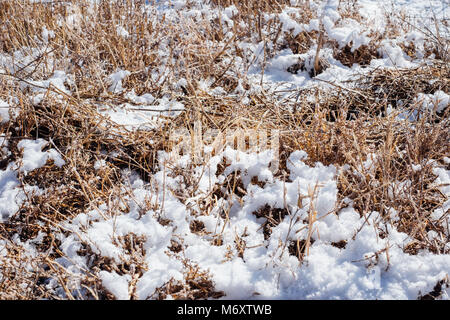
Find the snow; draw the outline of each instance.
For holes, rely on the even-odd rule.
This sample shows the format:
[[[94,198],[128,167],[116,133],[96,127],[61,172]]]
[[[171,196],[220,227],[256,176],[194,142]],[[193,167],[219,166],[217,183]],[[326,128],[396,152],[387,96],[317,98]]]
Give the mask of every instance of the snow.
[[[383,40],[382,46],[379,50],[383,57],[382,62],[378,60],[378,63],[387,66],[402,68],[411,68],[418,65],[415,64],[410,61],[411,59],[398,45],[394,44],[390,41]]]
[[[46,80],[31,80],[26,83],[21,83],[22,88],[30,88],[34,94],[32,100],[34,105],[39,105],[45,97],[49,95],[57,99],[61,100],[63,94],[70,95],[70,91],[66,87],[66,83],[70,81],[70,77],[62,70],[55,70],[53,74]],[[58,91],[62,91],[61,95]],[[51,90],[55,88],[57,90]]]
[[[129,282],[130,280],[128,275],[121,276],[114,272],[100,271],[99,275],[105,288],[111,292],[116,298],[121,300],[125,300],[129,299],[129,295],[127,294]]]
[[[106,161],[102,159],[103,160],[97,160],[94,164],[94,169],[99,170],[100,170],[106,167],[107,165],[106,166]]]
[[[22,165],[20,171],[25,172],[29,172],[38,168],[44,166],[49,159],[53,160],[55,165],[59,167],[63,166],[65,163],[60,154],[54,149],[50,149],[44,152],[41,150],[49,143],[43,139],[31,140],[24,139],[19,142],[17,146],[19,150],[23,149],[23,154]]]
[[[353,51],[359,48],[360,46],[369,44],[370,38],[366,35],[370,32],[365,31],[361,25],[356,21],[352,19],[346,19],[344,24],[339,27],[335,27],[330,20],[326,19],[326,21],[330,21],[329,23],[324,22],[327,33],[329,37],[337,41],[340,47],[341,48],[351,43],[352,44],[351,49]]]
[[[60,167],[64,165],[65,161],[61,157],[57,150],[52,149],[42,152],[41,149],[49,143],[42,139],[32,140],[23,139],[17,145],[18,149],[23,151],[23,158],[15,162],[11,162],[4,170],[0,170],[0,222],[5,221],[17,212],[24,201],[28,199],[31,194],[37,194],[43,192],[38,187],[26,186],[23,189],[17,177],[17,171],[26,173],[41,167],[46,164],[47,160],[52,159],[55,165]]]
[[[122,26],[117,26],[116,30],[117,34],[121,36],[122,37],[126,38],[130,36],[129,32]]]
[[[134,197],[130,200],[130,212],[109,217],[107,206],[101,207],[102,215],[94,211],[79,217],[65,226],[80,231],[83,224],[87,229],[85,233],[78,232],[100,255],[120,261],[130,259],[129,255],[115,244],[121,236],[129,234],[145,236],[145,260],[149,267],[136,284],[136,293],[140,299],[145,299],[158,287],[171,279],[182,280],[183,265],[177,257],[165,253],[174,238],[183,239],[183,256],[210,271],[216,289],[225,291],[227,299],[417,299],[419,292],[428,292],[449,270],[450,256],[423,252],[416,256],[404,253],[403,248],[411,239],[405,233],[400,233],[387,224],[389,237],[382,239],[374,225],[384,224],[377,211],[370,214],[367,220],[350,207],[342,210],[337,214],[332,212],[336,203],[336,168],[318,163],[313,167],[306,165],[307,154],[303,151],[296,151],[289,157],[290,182],[283,182],[273,177],[269,169],[270,152],[257,156],[240,152],[227,148],[218,158],[224,157],[231,162],[224,175],[239,170],[244,173],[244,185],[247,192],[242,206],[237,202],[232,203],[228,222],[224,221],[214,209],[209,215],[196,218],[204,223],[208,232],[222,231],[224,245],[214,246],[204,237],[191,233],[189,229],[190,216],[189,209],[169,192],[150,188],[137,177],[132,180]],[[291,213],[277,226],[273,228],[271,237],[265,242],[258,220],[252,213],[266,204],[278,208],[289,207]],[[317,210],[317,218],[313,223],[312,244],[301,266],[296,256],[290,256],[282,245],[287,240],[305,239],[307,235],[304,221],[310,208]],[[100,274],[106,288],[118,298],[127,299],[129,278],[104,271]],[[164,194],[164,208],[161,214],[172,221],[168,226],[161,226],[157,221],[155,211],[147,211],[142,217],[137,212],[139,205],[151,196],[162,199]],[[242,258],[237,257],[235,249],[230,249],[235,258],[226,259],[228,249],[237,236],[245,238],[247,248]],[[169,177],[170,169],[163,169],[155,175],[159,184],[176,185],[178,180]],[[251,183],[249,178],[262,172],[267,172],[260,178],[267,183],[262,188]],[[213,157],[210,161],[210,175],[214,176],[219,159]],[[436,169],[441,181],[449,181],[448,172]],[[343,240],[347,241],[345,249],[336,248],[331,244]],[[319,186],[314,201],[307,199],[314,186]],[[298,200],[299,195],[306,197],[300,208]],[[207,192],[210,188],[203,187],[201,192]],[[221,180],[220,176],[213,184]]]
[[[280,21],[282,22],[283,30],[292,32],[293,37],[298,35],[298,34],[306,29],[304,26],[298,23],[293,19],[289,16],[287,12],[283,11],[279,16]],[[308,31],[310,30],[309,28]]]
[[[44,42],[47,43],[49,42],[49,39],[51,39],[55,37],[55,35],[54,31],[50,30],[46,29],[48,28],[43,27],[42,33],[42,37]]]
[[[9,121],[10,120],[9,111],[9,104],[6,102],[0,99],[0,119],[1,123],[5,123]]]
[[[438,112],[442,112],[445,108],[449,106],[450,102],[450,96],[444,92],[440,90],[439,90],[432,94],[427,94],[419,93],[416,99],[418,102],[422,104],[422,109],[424,110],[428,110]]]
[[[64,256],[56,261],[75,273],[82,273],[90,260],[79,252],[83,244],[89,244],[94,254],[118,263],[134,263],[133,256],[124,244],[124,237],[139,237],[143,239],[143,275],[136,280],[136,294],[139,299],[149,299],[156,289],[172,279],[183,281],[184,258],[209,271],[217,290],[226,292],[224,299],[415,299],[421,294],[432,290],[437,281],[444,279],[450,272],[450,255],[422,251],[415,255],[405,254],[404,247],[413,240],[406,234],[398,231],[377,212],[370,212],[364,218],[354,209],[352,201],[345,199],[348,207],[338,210],[337,174],[346,168],[319,163],[308,164],[308,154],[303,150],[294,150],[287,160],[288,180],[274,174],[273,166],[274,155],[272,151],[246,152],[227,147],[202,165],[196,164],[187,156],[178,159],[176,165],[184,170],[192,169],[190,176],[197,184],[183,203],[174,191],[186,191],[185,178],[165,162],[171,155],[159,152],[160,167],[151,176],[151,182],[144,182],[134,172],[121,171],[127,182],[122,196],[92,208],[61,224],[67,232],[58,234]],[[384,40],[379,50],[381,58],[372,60],[366,70],[355,64],[350,69],[333,58],[333,49],[324,47],[319,56],[331,65],[317,77],[309,76],[317,46],[302,54],[295,54],[287,47],[266,60],[264,56],[264,41],[241,42],[238,47],[255,60],[247,66],[247,75],[254,92],[270,87],[297,89],[325,85],[317,79],[343,84],[351,75],[369,73],[377,68],[413,68],[418,66],[417,60],[407,55],[400,46],[401,42],[413,42],[419,50],[417,58],[422,58],[425,42],[423,34],[415,29],[397,38]],[[382,14],[391,8],[409,9],[411,15],[420,15],[424,24],[430,9],[440,17],[448,14],[448,6],[439,1],[382,1],[360,0],[360,12],[373,26],[369,27],[351,18],[342,18],[338,11],[340,0],[321,2],[318,17],[310,20],[309,24],[300,24],[295,20],[299,12],[294,1],[278,15],[284,31],[289,31],[294,37],[303,31],[320,30],[321,23],[328,38],[337,42],[340,48],[350,44],[352,52],[369,43],[371,31],[383,31],[386,27]],[[175,117],[185,110],[184,104],[172,96],[137,95],[135,91],[124,88],[123,81],[133,73],[128,70],[118,69],[107,77],[109,93],[123,96],[126,102],[116,106],[98,104],[98,112],[128,130],[154,129],[161,125],[161,117]],[[23,139],[17,145],[22,157],[0,170],[0,222],[10,219],[27,199],[27,192],[42,192],[36,187],[21,188],[18,173],[26,174],[43,166],[51,159],[58,168],[66,164],[62,156],[44,139]],[[70,96],[66,85],[72,77],[64,71],[55,69],[46,80],[31,80],[21,86],[30,88],[34,104],[40,103],[51,86]],[[240,172],[244,194],[241,198],[218,199],[205,214],[199,205],[231,175]],[[131,276],[103,270],[97,273],[104,287],[118,299],[130,299]],[[162,1],[157,4],[159,14],[167,14],[167,19],[174,19],[175,12],[192,16],[202,13],[212,19],[218,13],[204,3],[204,8],[186,9],[186,1]],[[430,94],[417,92],[416,103],[424,110],[442,112],[449,106],[449,95],[442,90]],[[255,212],[267,207],[286,211],[285,218],[272,228],[267,240],[261,226],[265,219],[256,217]],[[0,68],[11,72],[25,66],[39,55],[38,51],[30,50],[31,54],[14,53],[15,60],[0,56]],[[450,170],[434,161],[435,185],[445,196],[450,197]],[[449,232],[450,199],[432,212],[431,219]],[[289,253],[289,242],[312,240],[308,252],[301,261]],[[238,13],[235,5],[224,9],[221,16],[225,29],[236,27],[232,19]],[[391,198],[405,197],[403,190],[411,181],[389,184],[388,189]],[[75,5],[64,22],[71,28],[78,28],[82,17]],[[211,79],[204,79],[198,83],[200,89],[219,96],[226,93],[222,87],[211,88]],[[377,157],[369,153],[359,169],[373,175]],[[2,124],[10,120],[10,103],[0,99],[0,118]],[[202,221],[206,228],[203,235],[192,232],[189,225],[194,221]],[[178,254],[168,253],[173,239],[182,240],[183,251]],[[286,69],[304,60],[306,70],[293,74]],[[97,172],[109,168],[104,159],[98,159],[93,166]],[[54,32],[43,28],[42,39],[47,43],[54,37]],[[244,240],[246,248],[241,257],[236,247],[237,238]],[[188,84],[187,80],[180,76],[172,85],[178,89]],[[122,26],[116,26],[118,36],[126,38],[131,34]],[[248,92],[240,81],[234,94],[245,96]],[[222,245],[212,245],[212,235],[220,233]],[[388,212],[392,221],[399,220],[399,212],[392,209]],[[163,67],[152,70],[152,79],[156,81]],[[227,164],[224,171],[218,175],[218,165],[223,160]],[[420,172],[424,164],[412,164],[413,171]],[[437,234],[432,231],[427,233],[430,240],[436,239]],[[345,240],[345,247],[339,249],[334,244]],[[159,218],[169,219],[168,225],[162,225]],[[388,236],[382,237],[380,230],[388,230]],[[243,60],[235,59],[238,66],[246,64]],[[444,161],[448,168],[450,161],[446,156]],[[447,292],[442,299],[450,299]],[[264,64],[264,77],[260,76]]]
[[[16,198],[19,193],[19,189],[16,188],[19,186],[19,182],[17,179],[17,173],[9,167],[4,170],[0,170],[0,221],[4,221],[18,211],[19,207],[16,202]]]
[[[122,104],[114,108],[104,105],[98,109],[100,113],[104,115],[117,124],[120,125],[129,130],[141,129],[141,130],[157,128],[161,120],[160,116],[174,117],[180,114],[184,109],[184,105],[180,102],[168,99],[164,97],[160,99],[156,99],[150,94],[145,94],[141,96],[138,96],[130,92],[126,97],[134,104],[126,103]],[[124,89],[120,89],[121,92]]]
[[[124,90],[122,86],[122,80],[131,74],[130,71],[124,70],[119,70],[109,76],[108,78],[110,82],[109,91],[110,91],[114,93],[119,93],[123,91]]]
[[[146,105],[153,103],[155,100],[155,98],[149,93],[144,94],[140,96],[136,95],[134,91],[134,89],[130,90],[132,91],[126,93],[125,96],[125,97],[131,101],[136,104],[148,104]]]

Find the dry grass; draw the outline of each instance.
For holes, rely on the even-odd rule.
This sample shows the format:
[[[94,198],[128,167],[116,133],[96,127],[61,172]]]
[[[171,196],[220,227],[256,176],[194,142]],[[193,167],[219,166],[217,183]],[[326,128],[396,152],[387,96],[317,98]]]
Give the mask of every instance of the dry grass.
[[[160,287],[156,289],[154,295],[150,298],[154,299],[161,300],[167,299],[169,295],[174,299],[179,300],[195,300],[212,298],[217,299],[225,295],[223,291],[215,291],[213,281],[211,280],[208,272],[202,271],[198,265],[194,264],[188,260],[184,260],[183,263],[185,267],[184,277],[183,281],[178,281],[173,278]]]
[[[0,239],[7,242],[7,254],[1,257],[0,299],[58,298],[60,289],[66,298],[115,298],[102,285],[96,274],[102,270],[130,273],[130,264],[138,265],[134,282],[144,271],[142,241],[131,235],[121,240],[121,244],[134,259],[119,265],[94,254],[88,243],[84,243],[84,254],[93,256],[92,268],[81,281],[87,293],[78,293],[71,287],[72,275],[53,260],[63,255],[53,233],[62,231],[59,224],[122,195],[120,190],[124,185],[120,170],[126,168],[137,171],[145,182],[151,182],[151,175],[158,170],[157,154],[159,150],[169,151],[174,143],[168,138],[175,129],[184,128],[192,131],[195,120],[200,120],[204,129],[280,129],[282,150],[279,178],[287,173],[286,160],[292,151],[301,149],[309,153],[308,164],[322,163],[349,167],[338,176],[339,197],[353,199],[354,207],[364,218],[376,210],[388,221],[415,240],[403,249],[413,255],[423,248],[436,253],[448,253],[448,235],[442,227],[431,221],[430,214],[447,199],[432,182],[436,179],[432,165],[425,162],[432,159],[443,165],[443,158],[449,154],[449,109],[445,108],[440,114],[423,113],[414,99],[419,92],[431,94],[439,90],[448,93],[450,73],[442,38],[435,38],[435,61],[416,69],[378,70],[353,81],[354,90],[332,84],[331,89],[320,87],[293,92],[290,97],[281,99],[277,92],[253,91],[246,96],[251,103],[244,103],[244,96],[232,95],[239,82],[250,89],[245,68],[234,63],[237,56],[247,68],[256,57],[239,47],[238,41],[273,43],[264,51],[268,59],[282,49],[289,48],[295,53],[305,53],[319,42],[318,32],[302,33],[294,37],[283,30],[277,17],[263,23],[262,13],[279,13],[289,1],[211,1],[217,9],[235,5],[239,13],[233,17],[234,27],[224,26],[220,20],[210,21],[205,18],[180,18],[179,24],[142,13],[143,1],[103,1],[92,9],[85,0],[49,3],[32,3],[21,1],[0,1],[0,53],[12,57],[14,53],[33,56],[32,60],[0,75],[0,98],[17,97],[13,107],[18,113],[14,119],[0,126],[0,135],[7,138],[10,155],[2,154],[0,168],[22,157],[16,145],[22,139],[44,138],[63,155],[66,165],[60,168],[49,162],[43,167],[18,177],[22,185],[38,186],[46,191],[43,195],[32,195],[9,221],[0,224]],[[131,74],[122,81],[126,91],[133,89],[139,95],[150,93],[156,98],[169,97],[183,103],[186,110],[174,118],[165,118],[162,126],[151,130],[128,131],[97,112],[99,105],[116,106],[129,100],[123,94],[109,92],[107,76],[119,69],[129,70]],[[201,299],[222,297],[224,293],[216,291],[209,274],[185,260],[186,272],[183,282],[172,280],[156,290],[152,298]],[[379,39],[352,52],[348,46],[341,49],[326,38],[324,45],[333,48],[335,58],[347,66],[367,65],[378,56]],[[34,104],[30,98],[34,86],[23,87],[31,80],[48,79],[55,70],[63,70],[74,78],[66,87],[71,91],[69,95],[51,86],[40,104]],[[246,194],[237,171],[204,200],[200,214],[207,214],[219,198],[242,197]],[[286,210],[263,207],[254,214],[267,220],[262,226],[265,240],[287,214]],[[16,234],[23,241],[34,238],[41,232],[46,239],[39,249],[42,257],[32,258],[22,254],[24,249],[12,240]],[[290,253],[302,259],[312,244],[310,240],[288,244]],[[415,111],[423,116],[414,126],[395,119],[396,114]],[[209,80],[213,87],[222,87],[229,96],[216,96],[202,89],[201,82]],[[173,191],[182,202],[195,193],[196,188]],[[343,15],[355,16],[354,1],[347,1],[342,8]],[[317,16],[305,5],[300,22],[306,22]],[[192,220],[191,232],[204,234],[201,222]],[[235,242],[238,253],[242,258],[246,242],[238,237]],[[106,160],[107,168],[98,172],[92,168],[98,159]],[[376,158],[370,171],[361,164],[373,153]],[[116,25],[120,25],[130,33],[129,38],[117,34]],[[55,33],[47,43],[42,37],[44,28]],[[399,212],[399,221],[390,221],[390,209]],[[436,231],[440,240],[430,241],[426,233]],[[184,77],[187,84],[178,88],[172,85]],[[189,171],[184,171],[185,183],[192,186]],[[81,14],[78,24],[72,24],[72,14]],[[217,246],[222,243],[219,235],[210,235]],[[181,244],[173,244],[173,253],[181,251]],[[315,96],[314,103],[297,97]],[[59,285],[47,286],[49,279],[55,279]],[[393,113],[387,114],[388,106],[393,107]],[[336,247],[345,247],[345,243],[335,243]],[[423,164],[419,170],[414,169],[416,164]],[[37,54],[32,48],[41,48]]]

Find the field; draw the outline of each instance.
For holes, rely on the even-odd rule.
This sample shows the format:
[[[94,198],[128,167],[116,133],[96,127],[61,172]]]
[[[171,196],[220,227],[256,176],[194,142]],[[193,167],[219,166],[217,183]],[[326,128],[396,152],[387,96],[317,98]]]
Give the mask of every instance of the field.
[[[450,300],[450,82],[449,1],[299,0],[184,0],[162,1],[126,0],[0,1],[0,299],[441,299]]]

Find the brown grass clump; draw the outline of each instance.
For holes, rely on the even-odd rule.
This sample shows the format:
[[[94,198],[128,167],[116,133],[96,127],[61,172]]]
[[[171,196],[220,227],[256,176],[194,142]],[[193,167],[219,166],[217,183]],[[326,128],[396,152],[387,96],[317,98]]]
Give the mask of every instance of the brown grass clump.
[[[447,276],[446,278],[441,280],[437,282],[432,291],[424,295],[420,295],[418,299],[423,300],[436,300],[441,297],[444,291],[444,288],[448,288],[450,285],[450,281]]]
[[[334,57],[341,62],[344,66],[352,67],[355,63],[361,66],[365,66],[370,65],[371,60],[380,58],[380,54],[378,53],[377,48],[369,44],[370,45],[363,45],[357,49],[352,51],[350,45],[346,45],[343,49],[334,49]]]
[[[288,34],[285,38],[287,42],[287,46],[291,49],[294,54],[302,54],[307,52],[312,46],[317,39],[318,37],[318,32],[316,31],[309,32],[301,31],[297,36],[293,37],[293,36]]]
[[[418,92],[431,93],[441,90],[448,93],[448,69],[438,62],[434,65],[424,66],[416,69],[376,70],[368,76],[356,80],[354,89],[347,89],[331,84],[338,91],[330,92],[326,89],[311,89],[306,95],[313,95],[317,96],[315,104],[303,101],[296,109],[305,111],[293,113],[290,120],[296,122],[295,130],[285,131],[281,137],[282,148],[291,151],[301,149],[308,153],[307,164],[314,165],[318,161],[323,163],[349,167],[338,176],[339,197],[352,199],[354,208],[365,218],[376,210],[399,230],[408,234],[415,240],[404,248],[405,252],[417,254],[419,249],[426,249],[436,253],[447,253],[446,245],[448,238],[445,229],[431,220],[431,213],[443,204],[447,199],[432,182],[437,178],[433,172],[434,164],[430,163],[424,165],[428,159],[441,160],[450,151],[448,125],[448,107],[439,114],[421,111],[421,104],[415,101]],[[421,119],[413,127],[406,121],[396,120],[396,116],[402,112],[407,115],[417,111]],[[376,159],[371,170],[365,169],[363,164],[368,158],[368,154],[374,154]],[[437,232],[439,240],[430,241],[427,235],[429,231]],[[399,221],[390,221],[391,209],[399,214]],[[389,105],[399,109],[388,115],[384,112]],[[302,248],[292,244],[291,251],[302,252]],[[419,170],[414,166],[423,164]]]
[[[266,220],[262,225],[264,237],[265,241],[270,237],[273,227],[275,227],[281,223],[285,216],[289,214],[289,211],[285,208],[272,208],[266,204],[265,206],[257,210],[254,214],[257,218],[265,218]]]
[[[288,251],[290,255],[295,256],[299,259],[300,262],[302,262],[304,257],[307,256],[307,251],[310,249],[308,249],[315,241],[314,239],[306,240],[299,240],[295,241],[290,241],[288,247]]]
[[[51,297],[42,282],[42,279],[45,279],[48,274],[40,265],[41,262],[38,258],[27,256],[23,248],[7,241],[7,245],[2,250],[2,254],[0,257],[1,270],[0,285],[0,299],[4,300],[31,299],[46,298]],[[4,241],[1,236],[0,240]]]
[[[253,0],[245,0],[241,1],[235,0],[212,0],[211,3],[217,6],[223,7],[224,8],[229,6],[234,5],[244,14],[251,12],[255,13],[260,12],[279,12],[283,6],[290,4],[290,1],[284,0],[271,0],[273,1],[265,0],[261,1]]]
[[[351,120],[362,119],[367,116],[371,118],[378,115],[386,116],[386,112],[389,107],[396,108],[406,108],[410,110],[419,108],[420,102],[416,101],[418,93],[432,94],[439,90],[445,92],[449,91],[448,79],[450,78],[448,66],[436,60],[434,64],[426,65],[411,69],[377,69],[369,74],[365,74],[350,81],[356,85],[352,89],[324,80],[320,80],[331,86],[334,90],[324,90],[317,88],[302,89],[298,96],[315,96],[317,103],[306,100],[300,101],[295,109],[304,109],[324,115],[327,121],[335,122],[339,119]],[[435,80],[430,82],[430,78]]]
[[[60,224],[103,203],[108,203],[111,197],[120,196],[120,187],[122,183],[120,168],[135,168],[145,180],[155,168],[155,154],[158,149],[154,144],[164,143],[164,134],[160,140],[156,131],[122,134],[122,128],[96,113],[93,105],[87,105],[76,99],[66,96],[63,103],[49,96],[36,106],[23,99],[19,115],[3,128],[3,134],[9,138],[12,153],[7,161],[20,159],[21,155],[15,144],[22,139],[43,138],[51,142],[49,146],[60,151],[66,163],[61,169],[49,161],[42,167],[25,174],[19,174],[18,178],[23,185],[36,186],[44,191],[39,195],[29,194],[19,211],[7,221],[0,223],[0,237],[10,241],[17,235],[22,242],[33,239],[42,233],[44,241],[36,247],[39,254],[43,254],[44,258],[33,258],[32,268],[37,275],[31,274],[21,270],[15,263],[27,263],[19,254],[4,262],[3,279],[17,296],[12,295],[5,290],[5,297],[16,298],[55,298],[58,293],[45,287],[58,274],[56,286],[62,286],[66,298],[112,298],[102,286],[94,274],[87,272],[84,278],[78,280],[87,288],[85,293],[76,293],[69,284],[73,282],[73,276],[53,260],[64,256],[61,250],[59,241],[54,235],[61,231]],[[93,259],[91,265],[93,272],[114,270],[120,274],[129,273],[131,264],[135,265],[134,269],[138,278],[142,273],[141,269],[143,253],[137,255],[133,254],[136,250],[129,239],[124,238],[122,247],[129,248],[131,256],[138,260],[125,261],[118,265],[112,261],[95,255],[85,242],[86,252],[79,252],[81,256],[88,255]],[[107,167],[97,172],[94,168],[94,162],[98,159],[105,159]],[[27,291],[25,283],[20,283],[15,288],[12,281],[24,281],[35,291]],[[15,278],[11,274],[12,270],[16,270]],[[38,280],[43,284],[37,285]]]
[[[374,211],[380,212],[389,222],[392,208],[399,214],[399,221],[391,221],[399,231],[405,232],[416,241],[405,247],[406,252],[417,253],[418,249],[426,248],[437,253],[444,252],[446,240],[445,230],[430,220],[431,213],[446,201],[446,197],[432,184],[436,177],[432,170],[433,166],[429,164],[423,165],[429,159],[442,159],[449,151],[448,138],[448,118],[443,122],[432,125],[424,119],[414,127],[391,123],[380,131],[380,135],[374,143],[367,145],[362,150],[360,145],[352,157],[356,162],[351,161],[351,169],[339,176],[338,184],[341,196],[346,196],[354,200],[354,207],[364,216],[370,215]],[[360,165],[370,151],[376,158],[371,169],[366,169]],[[437,232],[443,240],[430,242],[427,235],[430,230]],[[413,166],[421,163],[422,167],[418,170]],[[371,149],[367,148],[372,145]]]
[[[217,299],[226,295],[221,291],[215,291],[213,282],[210,278],[209,272],[205,271],[202,271],[198,265],[194,264],[188,260],[184,260],[183,263],[186,267],[183,281],[179,281],[172,279],[159,288],[156,289],[154,295],[150,298],[160,300],[165,300],[169,295],[176,300],[195,300],[212,298]]]
[[[357,81],[366,94],[370,95],[372,100],[375,99],[380,100],[386,104],[396,107],[400,100],[403,106],[410,105],[418,93],[432,94],[439,90],[445,92],[449,92],[449,88],[450,70],[448,65],[437,60],[434,64],[428,65],[423,65],[417,68],[411,69],[406,69],[384,70],[380,69],[370,74],[370,76],[362,77]],[[430,83],[429,79],[436,79]]]

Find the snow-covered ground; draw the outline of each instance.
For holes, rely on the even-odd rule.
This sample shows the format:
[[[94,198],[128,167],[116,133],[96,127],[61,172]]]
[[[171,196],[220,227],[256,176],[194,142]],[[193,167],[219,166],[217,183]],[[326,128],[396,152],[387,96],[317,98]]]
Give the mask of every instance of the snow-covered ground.
[[[362,216],[353,206],[353,200],[345,198],[343,208],[339,202],[337,177],[342,167],[307,162],[308,154],[302,150],[292,151],[287,160],[288,178],[273,173],[270,167],[274,155],[271,150],[263,150],[259,153],[244,153],[228,147],[201,165],[193,165],[189,157],[182,157],[165,167],[167,153],[159,151],[159,166],[148,183],[134,171],[122,171],[124,182],[119,198],[113,199],[61,223],[59,233],[55,233],[62,255],[54,260],[72,275],[75,288],[88,269],[98,276],[106,290],[119,299],[129,299],[132,294],[139,299],[151,298],[156,289],[171,281],[185,281],[186,261],[208,272],[216,291],[223,291],[222,299],[415,299],[432,291],[438,282],[450,276],[450,243],[441,255],[424,249],[413,255],[404,251],[405,247],[415,240],[409,235],[398,231],[393,222],[399,219],[399,212],[392,210],[389,220],[374,211]],[[310,75],[318,44],[301,53],[294,54],[290,48],[281,49],[273,56],[266,57],[264,41],[240,42],[239,46],[250,59],[235,58],[232,70],[240,70],[248,80],[251,90],[268,92],[323,87],[348,86],[346,81],[357,75],[369,74],[379,68],[417,68],[423,61],[426,49],[426,33],[439,31],[440,39],[449,39],[448,26],[434,24],[433,19],[445,19],[450,16],[449,1],[377,1],[365,0],[357,1],[362,20],[342,16],[338,1],[311,1],[311,5],[319,14],[307,24],[297,22],[302,13],[297,1],[291,0],[291,4],[278,13],[268,13],[262,18],[269,22],[276,14],[282,22],[282,30],[296,36],[302,32],[318,31],[322,22],[327,39],[336,41],[339,48],[348,46],[353,50],[369,44],[374,33],[384,34],[387,28],[386,12],[404,12],[417,29],[383,41],[377,58],[371,60],[368,66],[345,66],[333,56],[332,48],[323,47],[319,56],[330,66],[316,77]],[[40,194],[46,191],[36,186],[22,186],[18,177],[43,166],[51,159],[58,168],[68,164],[52,142],[40,138],[36,140],[22,139],[16,147],[23,152],[21,158],[0,169],[0,222],[7,223],[28,200],[28,194]],[[175,117],[185,110],[184,104],[171,97],[156,98],[150,93],[138,95],[133,91],[126,92],[122,82],[132,72],[118,69],[104,80],[110,94],[124,94],[128,101],[110,109],[106,102],[98,103],[98,112],[130,131],[158,128],[162,122],[160,116]],[[148,9],[157,17],[175,21],[184,17],[200,16],[208,20],[221,19],[225,33],[224,43],[232,38],[233,18],[237,13],[236,5],[221,10],[203,1],[176,1],[159,1]],[[36,105],[50,94],[57,100],[74,94],[69,88],[73,78],[67,71],[56,71],[46,80],[29,79],[21,84]],[[449,157],[446,165],[434,162],[435,185],[448,200],[433,213],[433,219],[449,236],[450,184]],[[26,56],[18,51],[13,58],[0,53],[0,73],[11,73],[20,68],[26,73],[34,65],[27,65],[43,52],[37,49]],[[433,94],[417,93],[417,101],[421,101],[423,108],[441,112],[449,106],[449,92],[439,91]],[[216,197],[214,204],[210,195],[222,189],[228,176],[238,171],[242,177],[242,197]],[[267,220],[254,213],[266,208],[284,214],[268,235],[262,227]],[[13,236],[14,243],[26,248],[25,255],[38,255],[36,247],[45,235],[40,232],[35,238],[25,240]],[[110,269],[92,271],[93,256],[117,265],[129,264],[129,272]],[[0,117],[2,122],[8,122],[16,110],[9,107],[17,102],[11,96],[9,101],[0,100]],[[202,79],[200,88],[221,97],[229,94],[219,87],[211,87],[215,80]],[[154,71],[156,80],[171,58],[162,52],[160,64]],[[401,45],[412,41],[417,49],[415,56],[406,55]],[[305,62],[305,70],[294,73],[286,70],[300,60]],[[296,243],[308,246],[300,259],[292,250]],[[127,244],[129,236],[142,247],[140,251],[130,251]],[[0,138],[3,159],[9,155],[8,140]],[[64,294],[57,278],[49,279],[47,285]],[[240,83],[231,95],[241,95],[244,102],[247,92]],[[95,171],[108,170],[108,164],[103,160],[95,162]],[[132,32],[118,25],[117,34],[129,38]],[[66,21],[75,27],[79,20],[76,11]],[[0,238],[0,257],[5,256],[7,241]],[[190,188],[180,168],[189,174],[190,181],[195,181],[195,188]],[[450,288],[443,286],[441,299],[450,299]],[[51,30],[44,30],[43,39],[50,42],[53,35]],[[173,88],[185,87],[186,79],[180,78]],[[369,157],[363,165],[369,172],[372,161]],[[218,169],[223,160],[228,164],[224,170]],[[180,250],[170,251],[175,243],[180,244]],[[437,235],[429,231],[429,241]],[[87,244],[92,254],[85,254]],[[230,62],[233,57],[226,57],[224,63]],[[57,88],[49,94],[48,87]],[[192,225],[201,225],[199,231]]]

